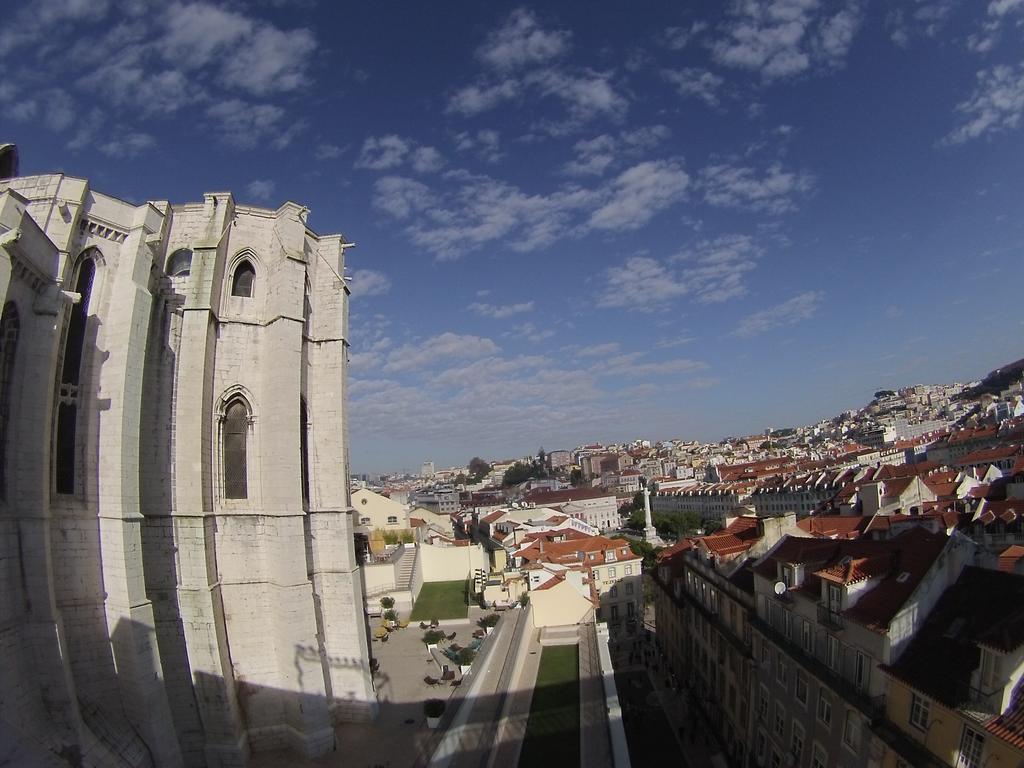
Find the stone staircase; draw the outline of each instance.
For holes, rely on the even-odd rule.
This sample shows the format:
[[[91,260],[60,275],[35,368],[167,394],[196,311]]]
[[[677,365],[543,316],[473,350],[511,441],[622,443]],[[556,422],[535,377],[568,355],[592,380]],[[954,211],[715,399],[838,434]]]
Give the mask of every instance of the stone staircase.
[[[403,548],[402,554],[396,563],[396,576],[395,591],[407,591],[411,589],[412,575],[415,567],[417,552],[416,548]]]

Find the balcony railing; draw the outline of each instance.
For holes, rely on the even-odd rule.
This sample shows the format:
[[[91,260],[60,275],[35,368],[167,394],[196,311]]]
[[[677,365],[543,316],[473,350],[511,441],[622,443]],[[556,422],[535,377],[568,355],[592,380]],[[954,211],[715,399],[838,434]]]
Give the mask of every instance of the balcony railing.
[[[844,620],[840,612],[824,604],[818,604],[817,609],[818,620],[822,625],[835,630],[841,630],[845,628]]]

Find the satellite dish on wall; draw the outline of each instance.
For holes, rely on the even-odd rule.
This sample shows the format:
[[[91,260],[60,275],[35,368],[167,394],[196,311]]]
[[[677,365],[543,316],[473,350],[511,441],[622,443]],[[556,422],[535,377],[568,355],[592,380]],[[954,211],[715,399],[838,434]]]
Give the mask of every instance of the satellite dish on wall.
[[[786,593],[787,587],[785,583],[781,581],[775,583],[774,588],[775,594],[781,597]]]

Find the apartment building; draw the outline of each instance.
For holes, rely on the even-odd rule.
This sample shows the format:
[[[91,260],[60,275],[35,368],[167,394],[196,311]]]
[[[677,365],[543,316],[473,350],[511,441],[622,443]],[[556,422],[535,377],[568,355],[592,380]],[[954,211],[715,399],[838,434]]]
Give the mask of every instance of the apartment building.
[[[967,566],[956,583],[946,591],[900,660],[881,669],[889,681],[885,723],[877,729],[885,745],[879,765],[885,768],[948,766],[959,768],[1024,765],[1024,699],[1018,690],[1024,674],[1024,576]]]
[[[642,624],[643,588],[641,567],[643,558],[633,553],[626,541],[599,536],[584,537],[576,535],[563,541],[550,541],[543,537],[534,540],[516,553],[517,560],[522,563],[522,570],[528,574],[530,590],[542,588],[552,579],[564,579],[578,584],[589,592],[588,597],[595,609],[597,620],[606,622],[613,640],[636,634]],[[582,573],[583,578],[577,581],[575,577],[569,577],[569,571]]]
[[[687,690],[688,697],[699,708],[725,752],[736,765],[745,765],[750,751],[751,715],[750,703],[753,699],[754,662],[750,617],[756,611],[751,563],[788,533],[797,532],[795,514],[782,517],[766,519],[746,515],[731,520],[724,530],[710,535],[682,540],[659,554],[658,565],[653,575],[657,636],[669,669]]]
[[[873,765],[881,747],[872,728],[881,722],[885,712],[886,677],[878,671],[878,664],[894,664],[902,655],[924,618],[964,567],[977,559],[978,549],[968,538],[955,533],[951,537],[916,526],[884,541],[785,538],[753,568],[756,614],[751,620],[757,665],[752,752],[757,765],[789,765],[799,768],[857,767]]]

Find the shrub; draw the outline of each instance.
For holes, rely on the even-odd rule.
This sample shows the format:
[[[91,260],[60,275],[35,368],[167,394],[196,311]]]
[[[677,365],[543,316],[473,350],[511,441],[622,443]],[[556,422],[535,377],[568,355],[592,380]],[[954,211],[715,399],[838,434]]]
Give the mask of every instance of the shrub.
[[[446,706],[445,702],[440,699],[428,699],[424,701],[423,708],[425,716],[430,717],[440,717],[444,713]]]
[[[385,531],[383,534],[383,539],[386,545],[394,545],[399,543],[399,536],[397,532],[391,531]]]
[[[388,621],[398,622],[398,616],[397,612],[392,609],[388,609],[383,614],[383,618]]]
[[[442,631],[434,629],[426,631],[423,636],[423,640],[424,644],[428,645],[437,644],[447,637]]]
[[[525,608],[529,605],[530,597],[528,593],[523,593],[519,599],[519,603],[521,607]]]
[[[475,658],[476,652],[473,648],[465,647],[459,650],[458,655],[458,661],[460,665],[465,666],[471,665]]]
[[[385,610],[389,610],[393,608],[395,604],[395,599],[389,596],[384,596],[380,601],[381,607],[385,609]]]
[[[491,613],[482,617],[479,621],[480,627],[494,627],[499,622],[500,618],[497,613]]]
[[[401,543],[405,544],[414,543],[414,533],[410,530],[401,531],[400,538]]]

